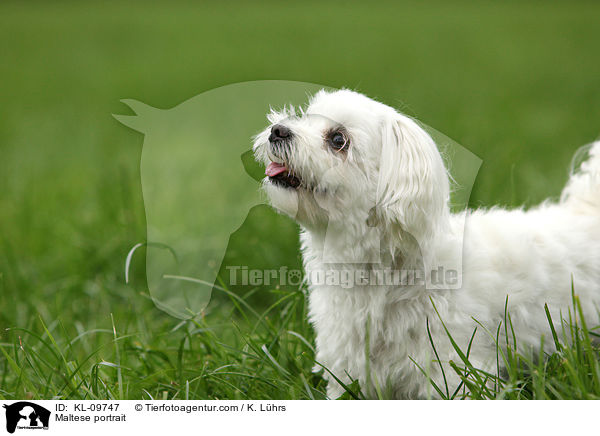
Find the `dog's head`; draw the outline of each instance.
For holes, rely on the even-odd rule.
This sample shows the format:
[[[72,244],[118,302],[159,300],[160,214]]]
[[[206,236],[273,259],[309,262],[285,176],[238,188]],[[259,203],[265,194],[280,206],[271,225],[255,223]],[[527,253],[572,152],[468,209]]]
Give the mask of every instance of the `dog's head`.
[[[265,189],[273,206],[296,219],[302,225],[310,229],[333,222],[354,226],[360,223],[407,232],[421,241],[430,235],[448,210],[449,182],[440,153],[430,136],[416,122],[391,108],[348,89],[333,92],[321,91],[312,98],[307,108],[297,113],[291,108],[266,115],[271,125],[255,138],[254,150],[256,158],[266,165]]]

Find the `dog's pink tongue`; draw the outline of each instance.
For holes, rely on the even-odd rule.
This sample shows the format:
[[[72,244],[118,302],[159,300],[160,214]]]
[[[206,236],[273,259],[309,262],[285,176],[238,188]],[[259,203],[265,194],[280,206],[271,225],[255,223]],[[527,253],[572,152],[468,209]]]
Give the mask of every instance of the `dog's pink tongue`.
[[[270,177],[273,177],[283,172],[287,171],[287,169],[284,165],[279,163],[271,162],[267,167],[265,171],[265,174]]]

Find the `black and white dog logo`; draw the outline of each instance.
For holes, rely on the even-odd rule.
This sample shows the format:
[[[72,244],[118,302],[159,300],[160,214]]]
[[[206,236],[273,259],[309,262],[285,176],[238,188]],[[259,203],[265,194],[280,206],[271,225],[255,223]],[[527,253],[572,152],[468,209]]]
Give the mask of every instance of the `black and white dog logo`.
[[[14,433],[16,429],[48,429],[51,412],[43,407],[34,403],[22,401],[23,402],[17,402],[10,405],[2,405],[6,410],[6,428],[9,433]]]

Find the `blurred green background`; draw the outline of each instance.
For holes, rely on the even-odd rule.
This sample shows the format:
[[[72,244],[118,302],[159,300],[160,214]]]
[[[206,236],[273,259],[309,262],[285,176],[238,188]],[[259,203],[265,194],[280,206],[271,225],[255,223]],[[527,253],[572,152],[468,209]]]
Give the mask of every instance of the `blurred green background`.
[[[226,303],[210,306],[203,323],[183,327],[153,306],[145,290],[142,259],[136,256],[132,285],[124,284],[123,263],[129,249],[146,236],[139,167],[143,136],[113,120],[112,113],[129,113],[118,100],[129,97],[160,108],[170,108],[206,90],[240,81],[274,79],[294,80],[355,89],[395,107],[439,130],[482,158],[483,164],[471,196],[471,206],[532,204],[558,195],[566,179],[571,157],[578,147],[597,138],[600,130],[600,5],[596,2],[294,2],[68,2],[3,2],[0,8],[0,349],[0,396],[140,397],[146,395],[182,398],[186,381],[195,387],[189,397],[221,398],[235,395],[295,397],[293,388],[258,388],[251,382],[240,390],[227,387],[227,383],[238,386],[246,377],[215,384],[200,371],[207,365],[213,369],[236,359],[241,368],[254,347],[231,334],[212,341],[196,337],[201,329],[227,331],[233,322]],[[281,216],[277,218],[283,255],[297,260],[296,226]],[[217,342],[242,350],[231,355],[213,348]],[[300,316],[296,322],[310,335]],[[308,380],[318,388],[319,380]]]

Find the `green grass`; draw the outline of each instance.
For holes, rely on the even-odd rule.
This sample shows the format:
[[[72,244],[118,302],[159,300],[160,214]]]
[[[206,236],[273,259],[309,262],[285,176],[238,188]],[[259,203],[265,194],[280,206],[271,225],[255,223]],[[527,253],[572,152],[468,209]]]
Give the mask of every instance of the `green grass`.
[[[313,374],[313,334],[306,320],[302,289],[217,290],[201,319],[185,322],[169,317],[154,306],[146,289],[143,255],[133,257],[131,284],[125,284],[123,271],[127,252],[147,235],[139,172],[142,136],[116,122],[110,114],[127,112],[118,100],[130,97],[165,109],[218,86],[247,80],[284,79],[355,88],[395,106],[456,140],[484,160],[471,197],[471,206],[532,204],[560,193],[571,157],[578,147],[596,138],[600,129],[599,4],[592,2],[437,2],[425,4],[414,2],[342,2],[263,3],[113,2],[94,3],[60,2],[1,2],[0,15],[0,398],[323,398],[324,386],[321,376]],[[508,374],[490,391],[476,380],[487,377],[460,361],[470,395],[479,398],[598,398],[597,354],[580,323],[577,342],[562,339],[560,351],[542,360],[511,354]],[[295,225],[285,218],[270,216],[276,227],[255,233],[241,228],[239,237],[250,246],[276,244],[280,264],[299,265]],[[348,396],[361,396],[355,385]]]
[[[231,298],[231,306],[222,304],[215,310],[209,310],[204,317],[192,321],[170,322],[165,320],[149,322],[144,310],[121,317],[121,324],[110,314],[110,328],[88,329],[80,322],[69,323],[58,320],[47,326],[42,318],[33,321],[31,328],[14,327],[7,330],[11,343],[2,343],[3,364],[1,397],[13,398],[120,399],[124,398],[185,399],[209,398],[214,399],[324,399],[322,378],[311,373],[313,363],[312,334],[305,321],[304,297],[301,292],[276,292],[276,303],[258,313],[240,297],[224,290]]]
[[[598,326],[589,328],[583,314],[580,300],[572,288],[572,305],[564,315],[558,320],[551,318],[549,307],[545,304],[545,312],[552,335],[550,339],[553,343],[548,347],[547,338],[541,337],[538,351],[518,347],[519,340],[514,331],[506,299],[504,318],[495,331],[490,331],[481,324],[476,328],[466,349],[461,349],[452,337],[452,332],[443,326],[460,360],[456,362],[450,360],[450,367],[459,376],[461,383],[451,391],[444,376],[442,385],[430,379],[431,385],[442,399],[507,399],[511,400],[528,399],[542,400],[549,399],[569,400],[576,399],[600,399],[600,350],[597,346]],[[486,371],[474,365],[469,358],[469,350],[478,330],[483,330],[483,334],[490,335],[495,344],[497,366],[495,372]],[[431,347],[435,350],[435,343],[429,334]],[[556,351],[547,353],[545,347]]]

